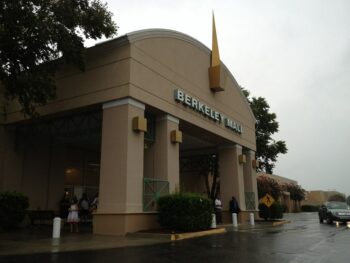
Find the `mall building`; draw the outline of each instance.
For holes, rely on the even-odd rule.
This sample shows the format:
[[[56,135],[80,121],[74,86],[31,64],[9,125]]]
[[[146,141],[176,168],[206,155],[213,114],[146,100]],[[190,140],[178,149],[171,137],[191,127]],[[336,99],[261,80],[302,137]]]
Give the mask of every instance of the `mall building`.
[[[257,212],[257,207],[255,118],[234,77],[220,60],[214,27],[213,51],[192,37],[175,31],[159,29],[137,31],[97,45],[87,49],[85,72],[67,65],[56,74],[57,99],[38,109],[42,117],[34,120],[25,119],[15,102],[8,106],[6,112],[0,119],[0,191],[16,191],[25,193],[29,198],[31,210],[52,210],[58,213],[60,202],[65,192],[79,197],[86,192],[90,199],[99,192],[99,206],[93,217],[93,233],[119,235],[157,227],[156,199],[160,196],[177,191],[188,191],[206,194],[206,184],[204,176],[198,172],[200,165],[192,165],[199,156],[216,156],[218,163],[218,172],[220,180],[220,195],[223,205],[224,221],[230,221],[229,202],[232,196],[236,197],[242,210],[239,220],[246,220],[251,212]]]

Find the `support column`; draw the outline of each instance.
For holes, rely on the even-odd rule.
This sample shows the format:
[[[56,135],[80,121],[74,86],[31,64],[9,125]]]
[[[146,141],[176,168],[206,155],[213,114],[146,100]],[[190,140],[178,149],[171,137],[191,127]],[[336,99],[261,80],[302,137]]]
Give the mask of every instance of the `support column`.
[[[145,108],[144,104],[130,98],[110,102],[103,105],[102,143],[101,148],[101,162],[98,211],[94,216],[93,229],[96,234],[121,235],[143,229],[147,220],[143,220],[142,196],[143,190],[143,172],[144,150],[144,133],[133,130],[133,121],[134,117],[143,117]]]
[[[243,172],[243,166],[239,162],[239,157],[242,153],[242,147],[239,145],[232,145],[232,146],[220,148],[219,151],[219,164],[220,186],[221,199],[223,206],[223,221],[228,223],[231,219],[229,212],[229,202],[232,196],[236,198],[242,211],[246,210],[245,203],[244,183]]]
[[[258,206],[258,195],[257,186],[256,173],[256,169],[253,165],[253,160],[255,160],[255,152],[250,150],[249,150],[245,152],[246,158],[246,162],[244,165],[244,182],[245,192],[253,192],[255,196],[254,199],[255,203],[255,207],[254,210],[257,210]]]
[[[175,189],[179,187],[179,144],[171,142],[171,132],[178,129],[179,123],[178,119],[170,115],[165,115],[157,119],[156,126],[156,131],[155,148],[154,173],[154,177],[157,179],[165,180],[169,182],[169,192],[171,193],[175,191]]]

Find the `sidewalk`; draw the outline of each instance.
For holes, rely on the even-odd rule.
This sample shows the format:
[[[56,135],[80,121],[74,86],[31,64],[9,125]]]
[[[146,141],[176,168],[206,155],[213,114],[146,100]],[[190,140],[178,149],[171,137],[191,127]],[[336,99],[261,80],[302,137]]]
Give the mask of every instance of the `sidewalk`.
[[[170,235],[159,234],[155,233],[141,234],[136,233],[125,236],[115,236],[95,235],[91,233],[91,228],[82,226],[79,233],[70,233],[67,226],[62,229],[61,234],[61,238],[57,239],[52,239],[52,226],[36,226],[15,230],[11,232],[0,233],[0,256],[11,255],[18,255],[40,253],[53,253],[69,251],[92,250],[136,246],[143,246],[169,242],[173,242],[170,237]],[[229,232],[236,231],[252,232],[263,229],[273,227],[271,223],[261,222],[256,222],[256,226],[251,226],[248,224],[241,224],[235,229],[232,224],[222,225],[218,226]],[[190,237],[203,236],[205,233],[198,232],[192,235],[185,234]]]
[[[36,226],[24,229],[20,229],[10,232],[0,233],[0,256],[18,254],[51,253],[68,251],[89,250],[104,249],[131,246],[140,246],[149,245],[166,242],[170,242],[169,240],[158,236],[157,238],[151,237],[123,236],[115,236],[95,235],[91,233],[91,230],[81,228],[80,233],[70,233],[67,227],[62,230],[60,239],[52,239],[52,226]]]

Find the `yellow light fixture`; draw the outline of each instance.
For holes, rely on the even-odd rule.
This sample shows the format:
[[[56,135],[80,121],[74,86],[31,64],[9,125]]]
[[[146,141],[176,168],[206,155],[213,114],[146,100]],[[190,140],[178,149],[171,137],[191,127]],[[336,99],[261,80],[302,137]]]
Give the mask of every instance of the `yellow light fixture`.
[[[147,119],[143,117],[139,116],[137,116],[133,118],[132,123],[132,127],[134,131],[141,132],[147,132]]]
[[[172,143],[182,143],[182,132],[178,130],[174,130],[170,132],[170,138]]]
[[[246,163],[246,155],[242,154],[240,155],[239,156],[239,163],[242,164]]]

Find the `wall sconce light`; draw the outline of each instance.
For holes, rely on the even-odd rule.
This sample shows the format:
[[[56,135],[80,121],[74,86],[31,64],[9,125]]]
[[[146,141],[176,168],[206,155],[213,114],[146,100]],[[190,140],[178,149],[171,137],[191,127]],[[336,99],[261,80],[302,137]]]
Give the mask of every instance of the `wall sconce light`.
[[[147,119],[143,117],[137,116],[132,119],[132,127],[134,131],[141,132],[147,132]]]
[[[170,132],[170,138],[172,143],[182,143],[182,132],[178,130],[174,130]]]
[[[252,167],[255,169],[259,167],[259,161],[257,160],[252,160]]]
[[[239,155],[239,156],[238,160],[239,158],[239,163],[242,164],[246,163],[246,156],[243,154]]]

